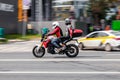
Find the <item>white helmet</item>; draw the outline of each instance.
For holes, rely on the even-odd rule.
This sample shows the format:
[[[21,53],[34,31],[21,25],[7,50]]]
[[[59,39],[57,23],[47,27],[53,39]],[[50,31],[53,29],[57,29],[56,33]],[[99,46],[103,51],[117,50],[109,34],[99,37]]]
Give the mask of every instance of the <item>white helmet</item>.
[[[59,24],[56,20],[56,22],[53,22],[52,25],[52,29],[57,28],[55,27],[59,26]]]

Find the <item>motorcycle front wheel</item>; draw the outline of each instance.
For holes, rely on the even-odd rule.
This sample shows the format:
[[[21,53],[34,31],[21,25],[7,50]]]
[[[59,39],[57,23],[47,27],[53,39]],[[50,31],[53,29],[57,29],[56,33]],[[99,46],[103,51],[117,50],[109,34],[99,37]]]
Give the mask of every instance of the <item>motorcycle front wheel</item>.
[[[39,48],[38,46],[35,46],[32,51],[34,56],[38,58],[40,58],[44,56],[45,54],[45,48],[43,47]]]
[[[79,51],[78,47],[77,46],[73,44],[69,44],[68,46],[67,44],[66,55],[69,57],[76,57],[78,55]]]

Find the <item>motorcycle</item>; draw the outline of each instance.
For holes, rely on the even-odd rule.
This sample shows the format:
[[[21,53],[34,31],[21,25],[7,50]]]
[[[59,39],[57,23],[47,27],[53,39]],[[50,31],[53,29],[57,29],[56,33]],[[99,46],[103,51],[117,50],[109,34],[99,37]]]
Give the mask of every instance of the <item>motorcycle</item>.
[[[64,44],[65,49],[64,49],[60,51],[58,51],[58,48],[54,47],[55,46],[51,43],[51,39],[48,38],[48,36],[45,36],[42,40],[40,44],[41,45],[38,45],[34,46],[33,50],[32,51],[34,56],[38,58],[40,58],[44,56],[46,52],[46,49],[48,53],[53,54],[60,54],[62,55],[67,54],[65,55],[69,57],[73,58],[71,57],[76,57],[78,55],[79,51],[77,43],[76,44],[71,43],[67,44],[69,42],[75,40],[77,42],[77,40],[75,39],[71,39],[67,40]]]

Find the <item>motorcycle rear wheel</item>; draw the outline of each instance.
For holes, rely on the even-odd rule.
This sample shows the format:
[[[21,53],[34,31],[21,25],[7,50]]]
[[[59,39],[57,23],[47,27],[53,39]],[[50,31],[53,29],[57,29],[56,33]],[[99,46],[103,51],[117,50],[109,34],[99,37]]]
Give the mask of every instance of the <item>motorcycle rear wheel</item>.
[[[38,49],[38,46],[36,46],[32,49],[34,50],[32,51],[34,56],[38,58],[40,58],[44,56],[45,54],[45,49],[46,48],[42,47]]]
[[[78,55],[79,51],[78,47],[77,46],[73,44],[69,44],[68,46],[67,44],[66,54],[67,56],[73,58],[71,57],[76,57]]]

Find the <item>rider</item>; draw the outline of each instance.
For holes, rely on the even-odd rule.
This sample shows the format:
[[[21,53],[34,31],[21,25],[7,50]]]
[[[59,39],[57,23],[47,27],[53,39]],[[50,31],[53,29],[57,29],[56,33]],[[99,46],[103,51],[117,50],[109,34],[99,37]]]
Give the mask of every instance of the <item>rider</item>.
[[[59,39],[59,37],[63,36],[62,29],[60,27],[58,22],[57,21],[52,23],[52,27],[53,31],[48,34],[48,36],[51,35],[56,35]]]
[[[61,48],[61,45],[59,43],[61,42],[59,38],[64,35],[63,34],[61,27],[60,29],[60,27],[58,22],[57,21],[52,23],[52,27],[53,31],[48,34],[48,36],[52,35],[56,35],[57,38],[52,39],[51,42],[56,48]]]

